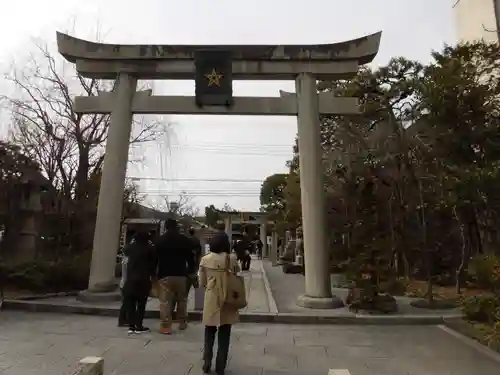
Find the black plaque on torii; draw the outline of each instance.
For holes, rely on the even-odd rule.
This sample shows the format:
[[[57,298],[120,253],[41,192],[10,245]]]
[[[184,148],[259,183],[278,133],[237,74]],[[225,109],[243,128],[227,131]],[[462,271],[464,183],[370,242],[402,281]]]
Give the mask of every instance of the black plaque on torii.
[[[197,107],[210,106],[233,106],[232,77],[232,55],[231,51],[223,50],[199,50],[195,52],[195,67],[196,71],[195,82],[195,98]]]

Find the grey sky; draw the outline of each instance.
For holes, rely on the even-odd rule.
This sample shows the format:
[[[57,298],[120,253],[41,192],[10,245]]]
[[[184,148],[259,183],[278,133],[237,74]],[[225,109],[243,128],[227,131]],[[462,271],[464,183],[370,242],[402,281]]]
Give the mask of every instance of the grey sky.
[[[104,32],[104,41],[117,43],[178,44],[266,44],[323,43],[346,40],[383,30],[382,43],[375,65],[385,64],[391,57],[402,55],[413,59],[428,60],[430,51],[456,41],[451,0],[296,0],[211,0],[84,0],[6,0],[0,15],[0,63],[10,61],[12,57],[23,52],[30,37],[40,36],[52,43],[56,30],[75,29],[74,36],[91,40],[97,26]],[[144,155],[145,163],[129,166],[129,176],[172,179],[176,181],[141,181],[141,189],[150,193],[149,202],[159,199],[155,195],[186,190],[200,208],[212,203],[220,207],[226,202],[237,209],[258,210],[259,181],[242,183],[183,181],[193,179],[230,179],[261,180],[271,174],[285,171],[285,161],[290,158],[296,127],[295,118],[215,116],[176,116],[169,119],[174,123],[169,140],[134,151],[136,155]],[[259,95],[276,96],[279,89],[293,90],[292,82],[235,82],[234,88],[235,95],[255,96]],[[194,84],[190,82],[170,82],[156,83],[155,93],[194,94]]]

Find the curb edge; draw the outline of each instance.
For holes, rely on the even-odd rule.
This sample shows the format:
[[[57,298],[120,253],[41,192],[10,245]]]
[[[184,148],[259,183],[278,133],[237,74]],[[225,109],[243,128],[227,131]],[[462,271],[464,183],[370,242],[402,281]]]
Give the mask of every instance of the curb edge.
[[[264,259],[260,262],[262,262],[262,272],[264,284],[267,296],[268,304],[271,313],[275,314],[279,314],[279,311],[277,307],[276,301],[272,292],[270,285],[264,265],[265,260]]]
[[[240,313],[240,321],[248,323],[298,324],[308,325],[312,324],[319,325],[443,325],[445,319],[441,316],[395,316],[391,317],[379,316],[329,316],[303,315],[295,313],[282,313],[278,314],[268,313]],[[43,303],[36,301],[27,301],[5,300],[3,310],[55,313],[106,316],[118,317],[119,311],[117,308],[92,306],[58,305],[60,304]],[[193,321],[201,321],[202,311],[189,310],[188,315],[189,319]],[[150,310],[146,312],[146,318],[159,318],[159,310]]]
[[[500,353],[495,351],[475,340],[463,334],[448,326],[446,320],[441,324],[437,325],[438,328],[443,331],[452,336],[461,342],[481,353],[487,356],[496,362],[500,364]]]

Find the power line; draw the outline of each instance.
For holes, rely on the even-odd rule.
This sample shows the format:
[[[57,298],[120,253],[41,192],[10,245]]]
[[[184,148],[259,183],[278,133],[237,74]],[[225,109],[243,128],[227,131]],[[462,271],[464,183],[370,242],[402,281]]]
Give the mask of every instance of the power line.
[[[189,188],[181,187],[149,187],[151,188],[146,187],[143,191],[191,191],[206,192],[204,191],[213,192],[217,192],[221,191],[226,192],[233,192],[231,191],[240,192],[249,192],[260,191],[260,187],[248,187],[250,188],[239,187],[235,188],[229,187],[214,188],[214,189],[202,187]]]
[[[193,148],[192,151],[204,152],[224,154],[228,155],[249,156],[255,156],[278,157],[290,157],[294,156],[292,152],[269,152],[265,150],[251,150],[251,152],[244,152],[233,150],[209,149]]]
[[[243,155],[260,155],[264,154],[267,156],[290,156],[293,152],[293,145],[245,144],[235,144],[213,143],[206,143],[204,144],[176,144],[168,146],[171,149],[182,149],[203,151],[210,152]]]
[[[156,190],[144,190],[139,193],[148,194],[146,193],[169,194],[214,194],[260,194],[260,191],[242,190],[194,190],[172,189],[160,189]]]
[[[221,194],[216,194],[218,195],[212,194],[199,194],[195,195],[190,196],[190,197],[195,198],[199,197],[210,198],[223,198],[227,199],[232,198],[253,198],[258,199],[258,196],[254,195],[247,195]],[[170,195],[156,194],[148,194],[144,196],[147,197],[167,197]],[[173,193],[172,196],[176,196]]]
[[[264,179],[233,179],[215,178],[211,179],[191,178],[166,178],[146,177],[142,177],[130,176],[126,178],[133,181],[138,180],[154,181],[177,182],[219,182],[242,183],[262,183]]]
[[[230,148],[257,148],[261,149],[262,148],[283,148],[292,149],[294,144],[273,144],[243,143],[237,144],[239,143],[218,143],[206,142],[208,143],[178,144],[173,144],[169,146],[194,147],[208,147],[225,148],[229,147]]]
[[[182,189],[149,189],[139,191],[139,194],[166,194],[164,195],[172,194],[181,195],[218,194],[233,194],[256,195],[260,195],[260,191],[246,189],[246,190],[241,189],[237,190],[229,189],[200,189],[196,190]]]
[[[241,197],[253,197],[257,198],[261,195],[257,193],[252,194],[248,193],[243,194],[241,193],[234,194],[236,193],[192,193],[184,192],[182,193],[139,193],[142,195],[156,197],[164,197],[180,195],[185,195],[191,197],[236,197],[234,198]]]

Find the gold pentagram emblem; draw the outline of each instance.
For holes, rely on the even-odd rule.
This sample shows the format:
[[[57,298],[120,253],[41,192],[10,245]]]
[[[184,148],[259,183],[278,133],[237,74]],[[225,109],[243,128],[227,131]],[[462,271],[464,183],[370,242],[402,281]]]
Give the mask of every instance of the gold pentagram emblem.
[[[221,86],[221,82],[220,82],[223,77],[223,75],[218,73],[217,72],[215,69],[212,69],[211,73],[207,74],[205,74],[205,76],[208,80],[208,87],[210,87],[213,85],[220,87]]]

